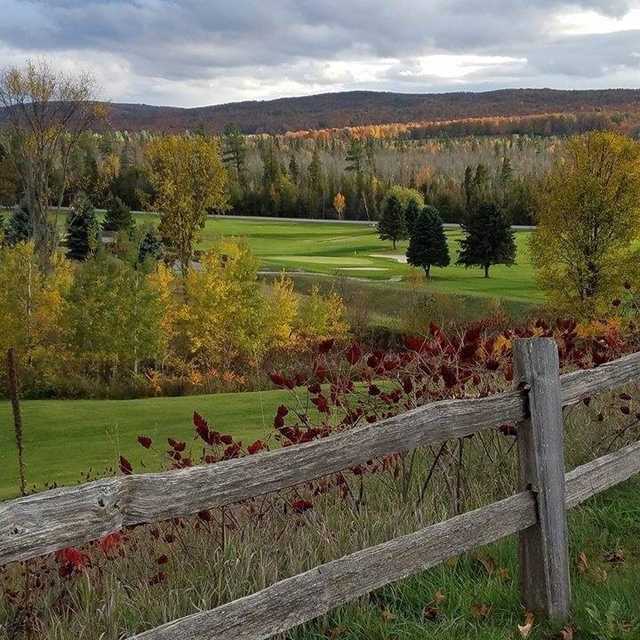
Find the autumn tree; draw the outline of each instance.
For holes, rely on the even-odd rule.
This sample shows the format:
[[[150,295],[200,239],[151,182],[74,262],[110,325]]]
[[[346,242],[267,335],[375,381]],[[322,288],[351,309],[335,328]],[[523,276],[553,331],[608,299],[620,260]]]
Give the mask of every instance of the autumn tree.
[[[136,373],[141,361],[158,357],[165,350],[161,322],[164,311],[162,303],[144,272],[135,269],[123,261],[108,254],[103,254],[86,262],[77,270],[74,281],[65,300],[64,325],[66,339],[74,358],[93,375],[109,379],[126,369]]]
[[[343,220],[344,213],[346,206],[346,200],[344,196],[340,191],[335,196],[333,202],[333,207],[336,212],[338,219]]]
[[[45,60],[27,62],[23,67],[9,67],[0,73],[0,106],[5,107],[5,119],[8,140],[7,147],[25,195],[33,229],[33,236],[41,266],[48,268],[58,240],[55,220],[51,222],[49,208],[52,203],[61,206],[67,184],[67,171],[71,154],[76,147],[81,136],[101,114],[94,101],[95,82],[89,74],[68,75],[54,71]],[[55,185],[51,179],[54,166],[59,177]]]
[[[9,347],[15,348],[22,362],[30,363],[30,371],[41,381],[48,376],[58,360],[63,316],[63,298],[71,282],[71,270],[68,262],[58,254],[54,256],[49,271],[45,273],[40,269],[33,242],[21,242],[13,246],[6,246],[0,249],[0,316],[2,323],[0,334],[0,352],[5,353]],[[0,371],[4,365],[4,357],[0,362]]]
[[[450,261],[447,239],[444,230],[442,221],[438,212],[434,207],[425,207],[418,215],[414,225],[406,255],[408,263],[413,266],[423,268],[427,277],[430,278],[430,270],[432,266],[445,267],[449,265]]]
[[[189,271],[184,282],[187,293],[183,310],[181,325],[188,351],[185,355],[202,370],[223,369],[234,362],[257,363],[266,349],[264,325],[267,316],[262,288],[257,278],[258,260],[251,252],[246,243],[224,239],[201,256],[201,269]]]
[[[392,240],[394,250],[398,241],[407,237],[407,230],[402,203],[396,195],[392,194],[387,200],[377,227],[379,237],[383,240]]]
[[[489,278],[489,270],[492,265],[501,264],[509,266],[514,265],[516,254],[516,245],[510,221],[495,203],[483,203],[476,209],[470,212],[466,220],[461,224],[465,237],[460,241],[460,249],[457,263],[466,267],[478,266],[484,269],[484,277]]]
[[[226,183],[226,172],[222,163],[217,142],[213,139],[200,136],[173,135],[155,138],[146,148],[145,157],[150,179],[155,191],[154,203],[160,213],[161,218],[159,229],[166,247],[171,255],[178,260],[183,277],[187,275],[192,261],[199,231],[204,227],[208,210],[223,210],[226,205],[225,187]]]
[[[540,282],[556,307],[584,315],[596,315],[602,312],[621,289],[624,281],[638,275],[637,241],[640,237],[640,146],[629,138],[610,132],[595,132],[570,139],[563,148],[561,157],[550,171],[539,190],[537,202],[537,227],[531,242],[532,259]]]

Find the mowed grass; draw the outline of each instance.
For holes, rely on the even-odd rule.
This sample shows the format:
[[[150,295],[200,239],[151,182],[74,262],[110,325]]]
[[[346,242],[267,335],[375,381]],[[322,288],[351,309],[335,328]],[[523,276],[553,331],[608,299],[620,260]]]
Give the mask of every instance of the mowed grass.
[[[344,276],[370,280],[399,282],[410,273],[412,267],[398,262],[394,257],[404,255],[408,242],[400,242],[394,252],[391,242],[379,240],[374,224],[342,224],[333,222],[319,223],[300,221],[249,220],[230,218],[209,218],[202,233],[202,248],[211,247],[220,237],[243,237],[261,261],[263,270],[280,271],[300,271],[328,276]],[[543,295],[536,284],[528,246],[530,231],[515,231],[518,250],[516,264],[511,267],[499,265],[491,268],[490,279],[484,279],[482,270],[454,265],[458,252],[458,240],[463,236],[459,229],[448,229],[447,234],[452,262],[448,268],[432,268],[432,277],[427,286],[435,291],[451,294],[486,297],[537,304],[543,302]],[[138,216],[139,221],[157,221],[157,216],[146,214]]]
[[[85,479],[82,474],[89,472],[93,475],[104,476],[114,472],[120,455],[126,456],[137,470],[143,470],[140,466],[141,459],[147,461],[154,458],[137,443],[137,436],[143,434],[152,438],[160,451],[165,450],[167,437],[191,440],[193,436],[192,415],[194,410],[207,418],[218,431],[230,433],[247,444],[264,437],[270,429],[277,406],[288,398],[285,391],[267,391],[197,396],[124,400],[35,400],[22,402],[26,472],[29,488],[41,490],[48,484],[73,484]],[[0,500],[18,495],[16,449],[11,410],[8,401],[0,404]],[[158,470],[162,464],[158,455],[154,468],[145,470]]]

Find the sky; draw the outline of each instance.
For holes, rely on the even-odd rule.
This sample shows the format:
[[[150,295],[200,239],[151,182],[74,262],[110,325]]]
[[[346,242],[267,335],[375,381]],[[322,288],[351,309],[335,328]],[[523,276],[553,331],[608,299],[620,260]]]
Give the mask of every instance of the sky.
[[[550,0],[127,0],[0,0],[0,67],[23,63],[28,58],[44,58],[64,72],[91,71],[98,82],[100,97],[106,100],[186,107],[350,90],[373,90],[418,93],[522,87],[583,88],[640,87],[640,0],[583,0],[569,3]]]

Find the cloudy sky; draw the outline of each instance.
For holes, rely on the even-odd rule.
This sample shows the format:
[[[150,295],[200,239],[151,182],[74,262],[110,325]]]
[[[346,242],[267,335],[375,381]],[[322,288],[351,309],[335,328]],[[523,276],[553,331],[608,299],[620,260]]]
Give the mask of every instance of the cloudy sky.
[[[165,105],[190,106],[357,89],[421,92],[526,87],[581,88],[640,87],[640,0],[579,0],[573,3],[548,0],[39,0],[0,0],[0,66],[44,56],[63,70],[90,69],[97,78],[103,99]]]

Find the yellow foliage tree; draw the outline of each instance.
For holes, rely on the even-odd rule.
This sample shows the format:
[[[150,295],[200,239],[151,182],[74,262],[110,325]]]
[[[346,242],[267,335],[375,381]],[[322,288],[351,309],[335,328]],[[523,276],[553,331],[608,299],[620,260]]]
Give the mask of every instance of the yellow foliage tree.
[[[296,340],[295,331],[295,326],[299,305],[299,300],[293,289],[293,281],[283,274],[267,289],[266,300],[265,322],[266,344],[272,348],[286,348],[294,345]]]
[[[183,276],[188,273],[198,238],[198,232],[204,226],[208,210],[222,210],[226,205],[225,189],[227,178],[216,140],[202,136],[174,135],[159,137],[150,142],[145,151],[145,160],[148,173],[155,192],[154,204],[162,215],[159,230],[168,249],[180,263]]]
[[[333,206],[336,212],[339,219],[342,220],[346,206],[346,200],[344,195],[339,191],[335,196],[333,202]]]
[[[314,284],[310,293],[302,302],[296,321],[296,330],[300,336],[310,340],[319,340],[327,338],[339,339],[346,336],[349,331],[349,324],[346,318],[346,310],[343,299],[333,290],[327,294],[322,294],[318,286]]]
[[[266,315],[266,303],[257,279],[258,261],[250,251],[246,243],[227,240],[222,240],[202,256],[200,269],[191,269],[185,279],[185,301],[178,319],[180,330],[185,335],[189,352],[187,356],[203,370],[223,368],[236,361],[244,361],[253,364],[258,361],[265,348],[265,333],[263,329]]]
[[[42,376],[46,375],[60,353],[62,320],[65,294],[71,284],[72,274],[70,264],[57,253],[53,258],[50,271],[45,274],[39,267],[38,259],[33,242],[28,242],[0,249],[0,323],[2,327],[0,334],[0,350],[3,355],[1,361],[4,367],[4,355],[9,347],[14,347],[23,363],[31,363],[31,368]]]
[[[537,211],[537,229],[532,238],[531,253],[539,281],[556,309],[583,316],[594,316],[604,312],[623,285],[637,268],[635,241],[640,238],[640,146],[629,138],[608,132],[597,132],[569,139],[559,158],[539,189]]]

